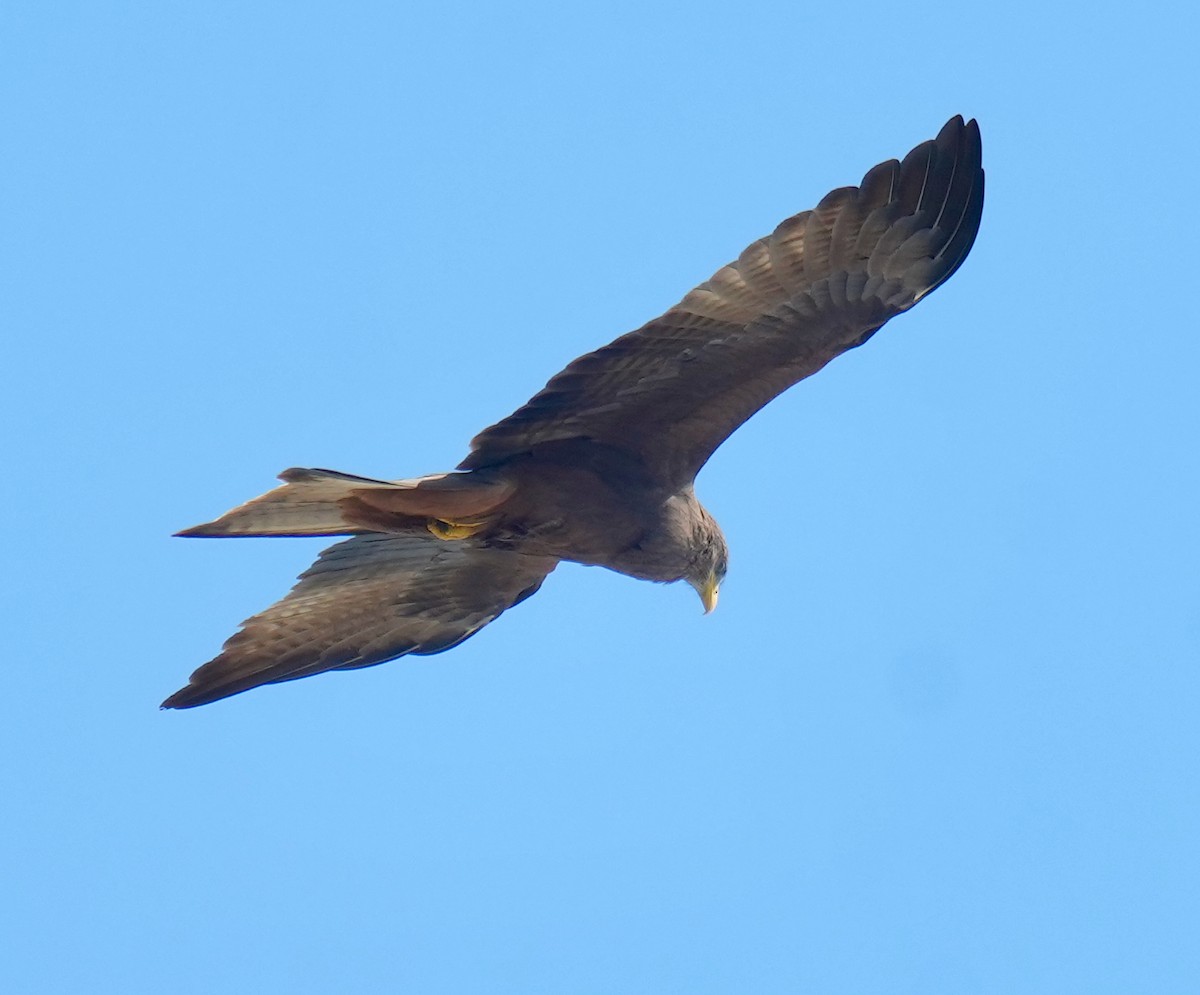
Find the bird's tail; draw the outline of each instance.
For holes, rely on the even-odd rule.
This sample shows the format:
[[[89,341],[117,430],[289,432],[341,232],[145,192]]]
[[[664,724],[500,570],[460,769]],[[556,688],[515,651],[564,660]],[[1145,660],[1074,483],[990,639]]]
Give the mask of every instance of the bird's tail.
[[[480,520],[504,501],[513,491],[512,484],[477,473],[449,473],[398,481],[386,481],[319,469],[291,468],[278,475],[284,485],[239,506],[214,521],[183,530],[176,535],[187,537],[288,537],[348,535],[371,531],[400,533],[440,524],[455,528],[461,523]]]

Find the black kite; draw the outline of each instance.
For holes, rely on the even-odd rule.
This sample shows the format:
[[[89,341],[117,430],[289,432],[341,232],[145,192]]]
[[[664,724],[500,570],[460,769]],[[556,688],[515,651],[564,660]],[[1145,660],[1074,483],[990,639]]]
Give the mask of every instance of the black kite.
[[[284,599],[249,620],[163,707],[192,708],[264,684],[450,649],[535,592],[560,560],[600,566],[658,583],[686,580],[712,610],[729,556],[721,530],[693,494],[693,479],[717,447],[741,424],[778,394],[868,338],[949,278],[968,255],[980,223],[984,189],[979,127],[957,116],[905,158],[871,168],[859,186],[835,189],[813,210],[791,217],[659,318],[570,364],[519,410],[479,434],[456,472],[391,482],[314,469],[288,469],[282,486],[182,536],[352,536],[325,550]]]

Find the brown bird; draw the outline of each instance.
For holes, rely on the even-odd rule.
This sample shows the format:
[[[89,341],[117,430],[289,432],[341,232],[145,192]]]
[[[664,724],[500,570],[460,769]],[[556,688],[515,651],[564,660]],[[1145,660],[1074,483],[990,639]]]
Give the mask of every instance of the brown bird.
[[[326,549],[285,598],[251,619],[162,706],[186,709],[269,683],[379,664],[407,654],[433,654],[452,648],[536,591],[560,560],[597,565],[652,582],[687,581],[712,611],[729,562],[725,538],[693,492],[694,477],[719,445],[741,424],[777,395],[868,337],[948,279],[968,255],[980,222],[985,187],[977,122],[954,117],[935,139],[869,170],[859,186],[834,189],[814,209],[789,218],[660,317],[571,363],[520,409],[476,436],[457,472],[388,482],[319,469],[289,469],[279,476],[286,483],[215,520],[179,533],[185,536],[352,536]]]

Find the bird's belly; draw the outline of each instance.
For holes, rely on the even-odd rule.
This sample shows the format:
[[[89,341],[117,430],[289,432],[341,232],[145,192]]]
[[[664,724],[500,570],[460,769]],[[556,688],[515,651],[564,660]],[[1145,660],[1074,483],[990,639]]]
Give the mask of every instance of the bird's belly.
[[[674,564],[653,563],[641,546],[660,529],[667,496],[627,456],[590,444],[563,443],[545,447],[504,469],[515,488],[487,539],[489,543],[541,556],[551,556],[568,561],[607,567],[636,577],[657,580],[672,580],[681,575]]]

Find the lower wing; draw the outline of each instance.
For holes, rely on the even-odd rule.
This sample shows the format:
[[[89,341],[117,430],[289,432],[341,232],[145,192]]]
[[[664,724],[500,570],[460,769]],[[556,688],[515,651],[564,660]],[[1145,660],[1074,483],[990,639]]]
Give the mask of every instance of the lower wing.
[[[250,619],[225,644],[220,655],[193,672],[188,685],[164,701],[163,708],[186,708],[204,704],[268,683],[297,679],[330,670],[353,669],[379,664],[407,654],[427,655],[451,649],[537,590],[558,560],[483,547],[468,539],[446,541],[427,533],[401,534],[365,533],[326,548],[285,598]]]

